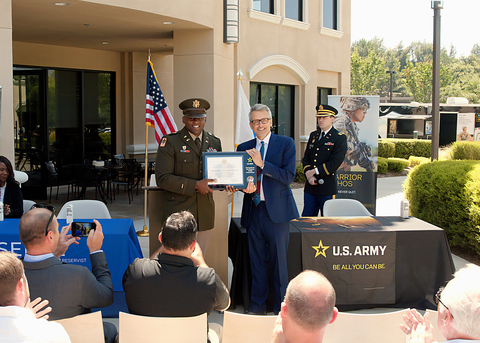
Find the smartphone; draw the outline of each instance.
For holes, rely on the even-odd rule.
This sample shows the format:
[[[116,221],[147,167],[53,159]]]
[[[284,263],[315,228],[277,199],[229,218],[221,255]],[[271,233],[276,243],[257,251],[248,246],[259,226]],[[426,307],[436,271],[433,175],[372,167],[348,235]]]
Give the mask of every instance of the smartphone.
[[[89,233],[91,230],[95,230],[96,226],[97,225],[93,222],[72,222],[71,228],[72,236],[79,237],[88,237]]]

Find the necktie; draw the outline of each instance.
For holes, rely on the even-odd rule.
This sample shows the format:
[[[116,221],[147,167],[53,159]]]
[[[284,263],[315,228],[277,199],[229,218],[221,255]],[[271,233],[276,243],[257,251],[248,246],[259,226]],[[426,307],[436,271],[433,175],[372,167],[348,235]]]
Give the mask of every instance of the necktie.
[[[323,130],[321,134],[321,138],[322,140],[325,136],[325,132]]]
[[[199,137],[198,136],[195,140],[195,142],[199,151],[201,151],[201,147],[202,147]]]
[[[253,197],[253,201],[256,206],[261,202],[260,194],[261,182],[261,169],[259,166],[257,169],[257,178],[256,191]],[[260,153],[263,161],[264,159],[264,141],[261,141],[261,144]]]

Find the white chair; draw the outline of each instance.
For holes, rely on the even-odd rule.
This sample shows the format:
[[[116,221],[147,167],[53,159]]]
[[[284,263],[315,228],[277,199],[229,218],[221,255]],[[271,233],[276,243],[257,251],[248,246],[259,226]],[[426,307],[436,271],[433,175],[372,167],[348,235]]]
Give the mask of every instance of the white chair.
[[[171,342],[180,343],[205,343],[207,339],[207,313],[193,317],[151,317],[129,314],[123,312],[119,312],[119,343],[138,343],[136,342],[149,343]]]
[[[68,205],[73,205],[73,216],[74,220],[81,219],[111,219],[110,213],[107,207],[103,202],[96,200],[75,200],[67,202],[63,205],[57,217],[59,219],[66,219],[66,209]]]
[[[104,343],[104,335],[102,317],[101,312],[94,312],[92,313],[80,315],[70,318],[55,321],[63,326],[69,336],[72,343]]]
[[[29,178],[27,173],[20,171],[14,170],[14,176],[16,181],[20,183],[20,188],[21,186],[21,184],[27,182]]]
[[[263,316],[242,314],[226,311],[224,312],[223,333],[222,343],[229,343],[252,342],[259,343],[270,343],[271,341],[273,330],[277,316]]]
[[[360,201],[353,199],[330,199],[325,202],[323,210],[323,215],[326,217],[335,217],[358,216],[373,216],[364,206]]]
[[[407,309],[388,313],[375,314],[339,313],[337,319],[331,324],[327,326],[326,332],[323,343],[348,343],[352,342],[361,343],[382,343],[386,342],[393,343],[404,343],[406,339],[405,334],[400,330],[399,325],[404,323],[402,316],[410,311]]]
[[[25,213],[31,209],[31,208],[35,203],[34,201],[30,200],[23,200],[23,213]]]
[[[426,311],[429,315],[429,317],[431,324],[433,328],[434,333],[434,337],[437,342],[441,342],[446,341],[446,339],[443,335],[438,328],[437,322],[438,312],[436,311],[427,309]]]

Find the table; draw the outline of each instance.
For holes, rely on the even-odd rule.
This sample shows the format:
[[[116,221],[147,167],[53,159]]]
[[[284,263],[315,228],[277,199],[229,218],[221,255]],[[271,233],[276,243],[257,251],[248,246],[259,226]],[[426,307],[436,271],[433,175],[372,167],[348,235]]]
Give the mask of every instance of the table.
[[[372,307],[407,307],[436,309],[433,298],[439,287],[444,286],[452,277],[454,266],[445,233],[442,229],[416,218],[385,217],[339,218],[301,218],[290,223],[290,240],[287,255],[289,280],[305,269],[314,269],[323,273],[332,283],[337,293],[337,306],[342,310],[348,310]],[[231,291],[232,305],[241,304],[248,309],[250,295],[251,279],[246,231],[240,224],[240,218],[232,218],[229,234],[229,254],[234,266]],[[267,305],[273,300],[273,295],[271,291]],[[363,272],[364,278],[356,277]]]
[[[99,219],[104,235],[104,239],[102,249],[105,253],[108,266],[112,276],[114,291],[123,291],[122,278],[127,266],[137,258],[142,258],[143,256],[138,240],[132,219]],[[19,219],[6,219],[0,222],[0,251],[10,251],[17,254],[20,257],[25,255],[25,248],[20,241],[18,230]],[[81,237],[78,245],[72,244],[68,249],[66,253],[61,259],[63,262],[86,266],[91,270],[91,265],[89,257],[89,251],[86,242],[87,237]],[[66,226],[66,219],[58,219],[59,227]],[[81,220],[84,221],[93,221],[91,220]]]

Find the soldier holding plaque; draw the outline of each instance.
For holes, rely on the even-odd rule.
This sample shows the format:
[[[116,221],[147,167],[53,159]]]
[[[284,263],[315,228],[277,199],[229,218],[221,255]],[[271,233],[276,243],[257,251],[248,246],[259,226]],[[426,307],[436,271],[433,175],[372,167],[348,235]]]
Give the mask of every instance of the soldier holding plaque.
[[[209,132],[204,131],[206,120],[206,112],[210,107],[209,101],[198,98],[192,98],[182,102],[179,106],[183,113],[183,119],[184,127],[175,133],[169,134],[162,138],[157,151],[155,171],[157,186],[165,190],[164,195],[162,213],[162,223],[173,213],[187,210],[193,214],[198,224],[199,230],[197,240],[205,256],[207,252],[211,233],[214,226],[215,212],[215,206],[213,198],[213,192],[208,183],[215,180],[204,179],[202,153],[222,150],[220,139]]]

